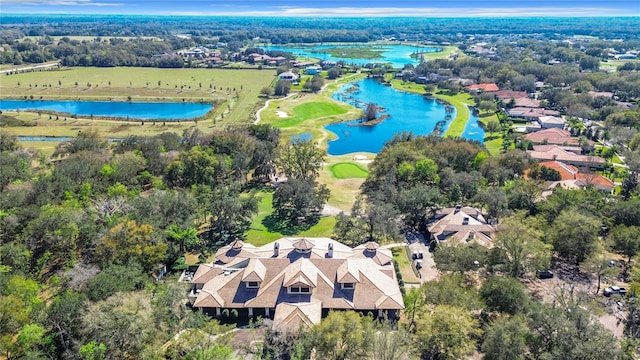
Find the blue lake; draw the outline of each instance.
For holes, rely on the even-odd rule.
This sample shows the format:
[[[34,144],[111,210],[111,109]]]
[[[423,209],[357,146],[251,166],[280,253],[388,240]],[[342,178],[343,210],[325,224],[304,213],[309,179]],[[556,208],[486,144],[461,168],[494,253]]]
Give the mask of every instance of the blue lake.
[[[394,68],[401,68],[406,64],[412,64],[417,65],[420,61],[411,57],[412,53],[436,52],[440,50],[439,48],[429,47],[422,47],[403,45],[390,45],[352,44],[350,45],[328,45],[306,46],[272,46],[264,47],[266,51],[273,50],[284,51],[292,53],[298,57],[309,57],[318,58],[325,61],[344,61],[348,64],[364,65],[370,63],[391,63]],[[381,57],[376,59],[368,59],[340,57],[335,57],[327,53],[318,53],[317,50],[321,50],[335,48],[356,48],[379,49]]]
[[[483,128],[479,124],[477,116],[473,115],[473,112],[470,108],[470,113],[471,113],[470,117],[462,134],[461,137],[466,139],[473,140],[483,143],[484,142],[485,132]]]
[[[346,85],[332,95],[337,100],[345,102],[364,110],[370,101],[385,110],[377,115],[386,115],[390,116],[380,123],[372,126],[356,126],[357,120],[332,124],[325,126],[326,129],[337,135],[338,138],[329,142],[327,152],[331,155],[341,155],[356,152],[368,152],[377,153],[383,148],[384,144],[398,132],[407,131],[419,135],[427,135],[433,132],[438,122],[446,121],[441,130],[445,133],[452,120],[446,120],[447,114],[444,105],[420,95],[397,90],[371,79],[364,79],[352,84]],[[466,127],[462,137],[483,142],[484,130],[477,125],[477,118],[472,116]],[[451,119],[455,118],[455,110],[450,114]]]
[[[179,120],[190,119],[203,116],[213,108],[212,104],[189,103],[176,103],[162,102],[156,103],[132,102],[77,101],[28,100],[0,100],[0,110],[45,110],[73,114],[81,116],[104,116],[137,119]]]

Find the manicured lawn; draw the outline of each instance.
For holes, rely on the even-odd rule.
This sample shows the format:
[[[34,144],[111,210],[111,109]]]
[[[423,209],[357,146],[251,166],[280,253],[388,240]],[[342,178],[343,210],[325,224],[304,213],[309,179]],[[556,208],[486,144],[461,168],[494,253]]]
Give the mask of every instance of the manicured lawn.
[[[491,140],[485,140],[484,144],[486,148],[490,155],[497,155],[500,153],[503,140],[500,136],[499,138],[495,138]]]
[[[263,222],[267,216],[273,212],[272,204],[273,200],[273,192],[262,191],[257,195],[261,197],[259,205],[258,213],[254,218],[247,235],[246,241],[256,246],[260,246],[286,236],[277,232],[271,232],[264,226]],[[285,235],[289,237],[301,236],[316,237],[332,237],[334,226],[336,221],[334,217],[322,217],[318,223],[309,229],[294,235]]]
[[[401,275],[405,284],[410,283],[421,283],[420,279],[416,276],[412,268],[411,260],[409,260],[405,245],[404,246],[392,248],[393,259],[398,263]]]
[[[450,137],[456,137],[461,136],[468,121],[469,121],[470,113],[467,105],[475,105],[472,97],[465,93],[460,93],[453,96],[435,93],[435,97],[445,101],[456,108],[456,115],[452,122],[443,136]]]
[[[345,162],[341,162],[335,164],[330,167],[331,171],[335,177],[339,179],[354,178],[366,178],[368,175],[368,170],[356,164],[352,163]]]
[[[620,158],[618,155],[619,154],[614,154],[614,155],[611,160],[612,163],[615,164],[624,164],[624,163]]]
[[[335,102],[330,99],[317,99],[319,101],[302,103],[292,108],[292,113],[286,118],[284,118],[273,123],[274,126],[281,128],[286,128],[295,127],[300,124],[311,119],[315,119],[345,114],[349,110],[342,104]]]

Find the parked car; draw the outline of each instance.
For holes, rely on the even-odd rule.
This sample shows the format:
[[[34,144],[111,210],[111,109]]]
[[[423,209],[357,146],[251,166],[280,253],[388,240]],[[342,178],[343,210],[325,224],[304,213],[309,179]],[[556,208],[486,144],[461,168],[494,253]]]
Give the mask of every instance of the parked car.
[[[624,296],[627,292],[628,291],[626,288],[622,287],[614,286],[610,286],[612,287],[608,287],[603,290],[603,294],[605,297],[609,297],[613,295],[615,295]]]
[[[537,269],[536,274],[539,279],[547,279],[555,277],[553,271],[549,270],[538,270]]]

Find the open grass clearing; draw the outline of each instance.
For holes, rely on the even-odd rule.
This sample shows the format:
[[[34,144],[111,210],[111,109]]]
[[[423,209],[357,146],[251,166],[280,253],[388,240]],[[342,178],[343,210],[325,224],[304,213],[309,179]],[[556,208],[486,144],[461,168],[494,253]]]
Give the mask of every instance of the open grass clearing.
[[[418,278],[413,270],[411,262],[408,257],[407,253],[406,246],[402,246],[398,247],[391,248],[392,251],[393,259],[398,263],[401,275],[405,284],[420,284],[421,280]]]
[[[367,178],[369,171],[361,166],[360,165],[348,162],[340,162],[330,166],[330,169],[334,177],[339,179],[358,178]]]
[[[334,227],[336,221],[334,217],[322,217],[318,223],[307,230],[302,231],[298,234],[288,235],[284,235],[278,232],[269,231],[263,223],[265,219],[273,212],[273,192],[269,191],[262,191],[256,195],[262,198],[259,203],[258,213],[253,219],[250,229],[247,233],[246,241],[251,244],[256,246],[260,246],[286,236],[291,237],[299,236],[316,237],[332,237]]]

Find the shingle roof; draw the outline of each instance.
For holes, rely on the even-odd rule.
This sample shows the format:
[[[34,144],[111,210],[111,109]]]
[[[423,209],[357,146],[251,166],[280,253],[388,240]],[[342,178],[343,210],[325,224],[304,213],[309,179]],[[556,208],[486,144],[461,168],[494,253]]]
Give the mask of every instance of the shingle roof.
[[[453,240],[457,242],[461,242],[476,241],[486,246],[492,246],[492,240],[495,235],[495,229],[490,225],[485,222],[484,218],[478,210],[467,207],[451,208],[439,210],[431,220],[427,226],[429,232],[434,239],[445,240]]]
[[[606,163],[603,158],[596,156],[591,156],[579,155],[565,150],[558,146],[551,146],[546,151],[534,150],[528,150],[527,152],[533,159],[545,161],[555,160],[573,164],[579,164],[580,166],[590,164],[597,165]]]
[[[280,246],[280,252],[277,257],[273,256],[273,243],[238,254],[226,265],[204,265],[197,271],[203,273],[214,267],[223,267],[227,270],[210,279],[204,286],[194,303],[194,307],[214,307],[235,308],[250,307],[276,308],[284,303],[305,303],[318,301],[323,309],[349,309],[373,311],[379,309],[403,309],[403,302],[391,260],[390,250],[381,248],[374,243],[364,244],[352,249],[334,240],[326,238],[301,239],[297,238],[283,238],[277,241]],[[313,245],[309,254],[299,254],[293,246],[304,240],[308,246]],[[288,288],[299,286],[311,288],[309,293],[289,293]],[[303,317],[298,313],[291,318],[280,314],[276,311],[276,317],[305,322]],[[259,281],[258,289],[245,286],[247,281]],[[325,256],[330,243],[334,249],[334,258]],[[355,284],[354,289],[342,288],[343,283]],[[221,249],[225,254],[230,250]]]

